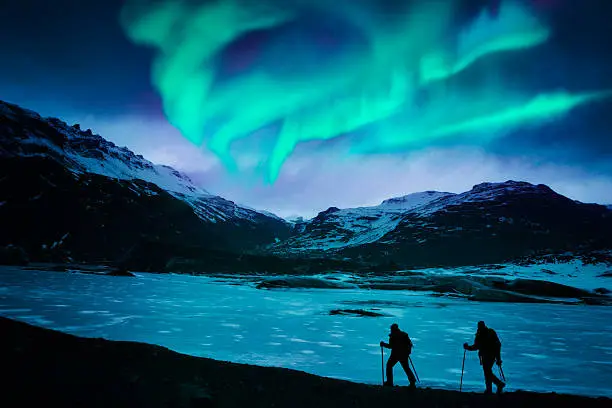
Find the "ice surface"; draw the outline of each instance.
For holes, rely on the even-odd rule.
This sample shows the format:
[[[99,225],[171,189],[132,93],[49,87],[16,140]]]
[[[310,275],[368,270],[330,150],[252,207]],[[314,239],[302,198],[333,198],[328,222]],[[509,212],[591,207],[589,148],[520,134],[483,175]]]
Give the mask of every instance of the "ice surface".
[[[471,266],[451,268],[433,268],[419,269],[418,272],[434,275],[464,275],[486,277],[496,276],[505,279],[513,279],[517,278],[539,280],[557,283],[587,290],[591,290],[602,287],[608,287],[612,285],[612,279],[608,278],[603,278],[599,276],[608,271],[612,270],[612,266],[602,263],[588,265],[584,265],[579,259],[567,262],[536,264],[522,266],[510,263],[497,265],[502,269],[489,269],[482,267]],[[396,273],[401,276],[402,270]]]
[[[413,360],[423,385],[444,388],[458,388],[463,354],[462,343],[472,341],[477,321],[483,319],[500,334],[503,344],[502,356],[509,390],[518,389],[612,396],[612,307],[533,304],[484,303],[448,299],[436,299],[408,292],[347,289],[301,290],[258,290],[248,284],[237,286],[221,279],[175,275],[138,274],[137,278],[129,278],[19,270],[4,266],[0,271],[0,315],[83,336],[138,341],[159,344],[183,353],[230,361],[286,367],[326,376],[370,383],[381,383],[379,340],[386,340],[389,324],[396,322],[411,335],[415,344]],[[475,353],[470,353],[466,362],[464,388],[483,391],[482,373]],[[394,316],[376,318],[328,315],[328,311],[339,308],[375,308]],[[398,367],[396,371],[397,383],[406,386],[407,380]]]

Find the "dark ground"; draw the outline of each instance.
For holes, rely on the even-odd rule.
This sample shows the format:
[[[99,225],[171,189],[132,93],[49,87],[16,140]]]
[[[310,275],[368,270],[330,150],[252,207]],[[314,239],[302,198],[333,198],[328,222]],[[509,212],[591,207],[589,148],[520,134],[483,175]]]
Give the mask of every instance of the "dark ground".
[[[0,358],[4,379],[0,383],[0,407],[211,407],[401,407],[449,407],[468,408],[491,407],[612,407],[612,400],[605,398],[590,398],[565,395],[516,392],[495,396],[435,389],[419,389],[413,392],[404,387],[386,388],[320,377],[292,370],[236,364],[183,355],[158,346],[132,342],[122,342],[77,337],[0,317]]]

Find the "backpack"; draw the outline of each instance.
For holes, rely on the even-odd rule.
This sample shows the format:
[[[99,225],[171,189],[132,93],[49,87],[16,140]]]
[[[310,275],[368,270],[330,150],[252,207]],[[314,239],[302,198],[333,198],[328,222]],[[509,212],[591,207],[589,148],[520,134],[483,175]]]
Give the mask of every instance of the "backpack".
[[[500,353],[501,351],[501,342],[496,332],[492,328],[488,328],[488,341],[490,345],[491,351],[493,351],[496,355]]]
[[[412,347],[413,349],[413,344],[408,334],[404,332],[405,336],[403,336],[404,338],[404,342],[406,343],[406,347],[408,351],[408,353],[411,353]]]

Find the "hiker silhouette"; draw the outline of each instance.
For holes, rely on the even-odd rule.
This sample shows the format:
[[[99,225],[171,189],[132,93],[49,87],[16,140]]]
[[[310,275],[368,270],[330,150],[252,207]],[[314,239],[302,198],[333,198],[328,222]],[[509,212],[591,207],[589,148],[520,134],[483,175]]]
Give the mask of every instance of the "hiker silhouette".
[[[390,327],[389,342],[390,343],[380,342],[380,346],[386,348],[391,349],[391,354],[387,362],[386,369],[386,375],[387,379],[384,383],[385,386],[393,386],[393,367],[399,362],[407,375],[410,383],[410,387],[415,388],[416,379],[415,376],[411,370],[408,361],[413,345],[407,333],[400,330],[397,324],[393,323]]]
[[[496,385],[498,395],[502,392],[505,385],[493,372],[492,369],[495,362],[501,367],[502,362],[501,357],[501,344],[495,330],[486,326],[484,321],[478,321],[478,327],[473,345],[463,344],[464,350],[472,351],[479,350],[480,363],[483,369],[486,387],[485,393],[489,394],[492,393],[492,382]]]

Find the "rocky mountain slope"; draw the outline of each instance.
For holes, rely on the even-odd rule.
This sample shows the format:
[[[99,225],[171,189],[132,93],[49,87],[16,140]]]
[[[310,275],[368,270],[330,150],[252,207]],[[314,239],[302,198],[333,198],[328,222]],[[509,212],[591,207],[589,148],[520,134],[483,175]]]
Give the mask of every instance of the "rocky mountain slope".
[[[342,210],[332,207],[304,224],[302,233],[269,247],[272,252],[295,256],[301,253],[318,253],[373,262],[386,262],[408,267],[449,266],[500,262],[517,257],[532,255],[539,252],[585,251],[612,248],[612,211],[602,205],[580,203],[563,196],[544,185],[535,185],[524,182],[508,181],[501,183],[482,183],[461,194],[434,192],[419,193],[383,202],[379,206]]]
[[[0,246],[15,245],[24,248],[32,259],[69,258],[86,261],[114,261],[130,258],[130,254],[140,251],[142,256],[158,256],[167,262],[170,252],[180,254],[182,247],[242,252],[286,238],[291,234],[290,225],[276,216],[241,206],[199,188],[186,176],[169,167],[156,165],[125,148],[119,147],[88,130],[82,131],[78,125],[70,126],[56,118],[46,118],[12,104],[0,103]],[[150,254],[144,248],[155,248],[156,253]]]

